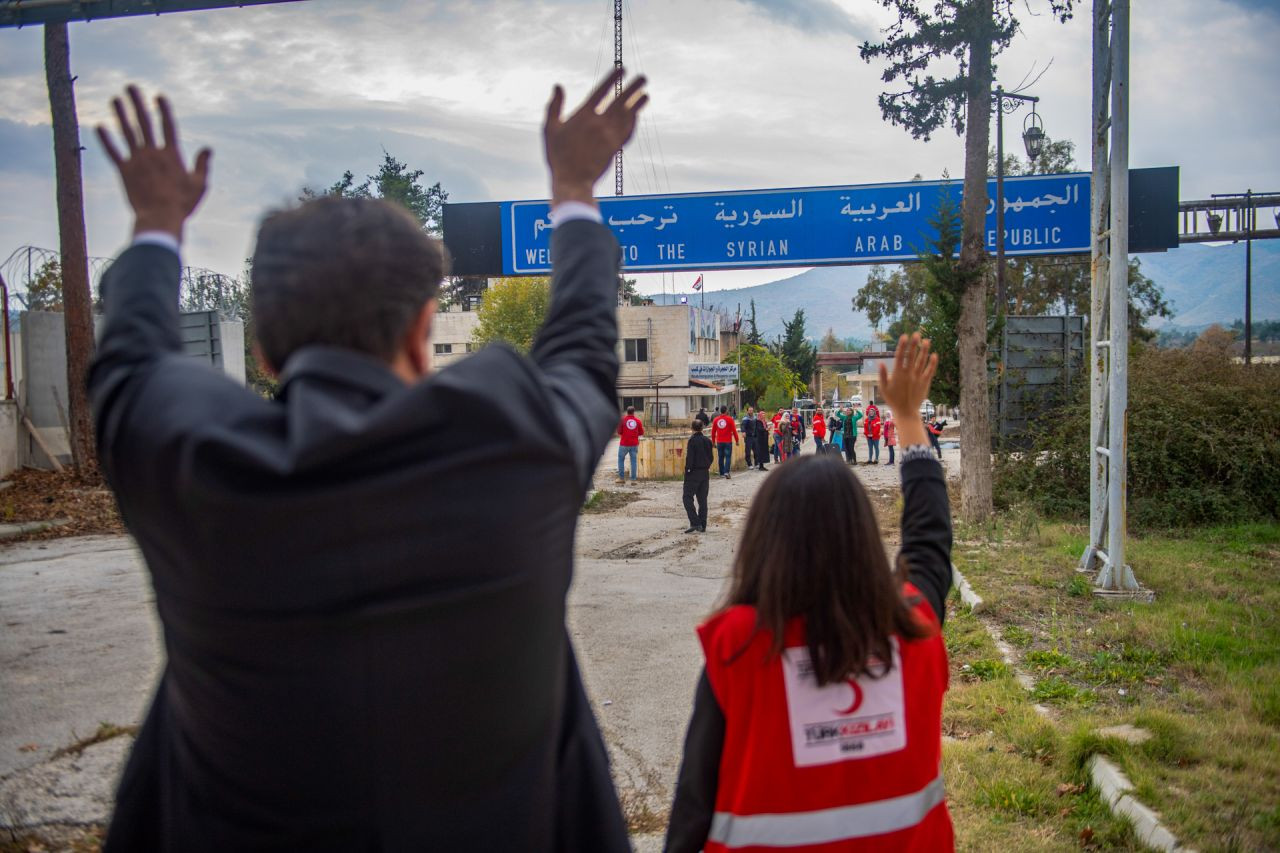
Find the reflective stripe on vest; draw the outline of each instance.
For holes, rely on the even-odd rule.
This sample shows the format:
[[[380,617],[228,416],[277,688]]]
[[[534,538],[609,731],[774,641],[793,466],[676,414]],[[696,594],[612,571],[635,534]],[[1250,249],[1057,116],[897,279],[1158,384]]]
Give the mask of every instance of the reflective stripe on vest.
[[[737,816],[722,812],[714,813],[708,840],[732,848],[752,846],[790,847],[828,843],[842,840],[890,833],[918,825],[945,797],[942,777],[938,776],[920,791],[898,797],[862,804],[801,813]]]

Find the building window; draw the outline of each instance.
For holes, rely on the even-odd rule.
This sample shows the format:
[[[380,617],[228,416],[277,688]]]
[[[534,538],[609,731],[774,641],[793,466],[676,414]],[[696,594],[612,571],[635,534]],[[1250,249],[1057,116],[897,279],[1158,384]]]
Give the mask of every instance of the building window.
[[[434,346],[434,353],[437,355],[452,354],[452,344],[446,343],[436,343]]]
[[[646,338],[634,338],[630,339],[624,339],[624,362],[646,362],[649,360],[648,355],[648,342]]]
[[[621,398],[621,407],[624,412],[629,407],[634,407],[637,412],[645,412],[645,399],[642,397],[635,397],[625,396]]]
[[[472,342],[468,342],[465,346],[465,352],[469,353],[473,352],[479,349],[480,345]]]

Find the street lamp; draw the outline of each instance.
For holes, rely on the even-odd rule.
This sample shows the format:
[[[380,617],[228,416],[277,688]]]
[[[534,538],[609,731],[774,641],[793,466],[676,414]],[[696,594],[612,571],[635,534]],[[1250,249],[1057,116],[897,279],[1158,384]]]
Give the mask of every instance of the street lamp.
[[[1029,158],[1033,163],[1043,151],[1046,138],[1043,129],[1043,123],[1035,112],[1034,104],[1038,102],[1038,97],[1007,92],[998,86],[993,94],[997,116],[997,188],[996,211],[997,267],[997,317],[1003,317],[1006,307],[1004,229],[1004,201],[1003,116],[1006,111],[1012,112],[1023,102],[1032,103],[1032,112],[1024,126],[1023,141]]]
[[[1212,212],[1207,215],[1208,224],[1211,234],[1215,235],[1219,233],[1223,219],[1222,215],[1216,212]]]
[[[1043,152],[1047,137],[1043,130],[1043,124],[1035,109],[1033,103],[1032,111],[1024,121],[1024,130],[1022,136],[1029,161],[1034,162]]]

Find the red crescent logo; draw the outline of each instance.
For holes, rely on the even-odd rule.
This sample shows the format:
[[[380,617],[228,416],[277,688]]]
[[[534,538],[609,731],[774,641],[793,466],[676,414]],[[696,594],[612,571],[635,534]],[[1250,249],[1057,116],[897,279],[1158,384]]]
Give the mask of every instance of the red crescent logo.
[[[855,679],[849,679],[847,682],[852,689],[853,693],[853,699],[851,704],[843,710],[837,708],[837,713],[844,715],[850,715],[857,711],[863,701],[863,691],[857,683]]]

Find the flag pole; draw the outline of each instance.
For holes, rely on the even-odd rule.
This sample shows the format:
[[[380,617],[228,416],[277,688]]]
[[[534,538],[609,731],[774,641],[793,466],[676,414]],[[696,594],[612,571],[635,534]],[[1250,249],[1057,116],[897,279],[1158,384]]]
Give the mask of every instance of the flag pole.
[[[705,280],[700,273],[700,279],[702,279],[702,285],[700,289],[701,295],[701,307],[705,310],[705,292],[706,294]]]

